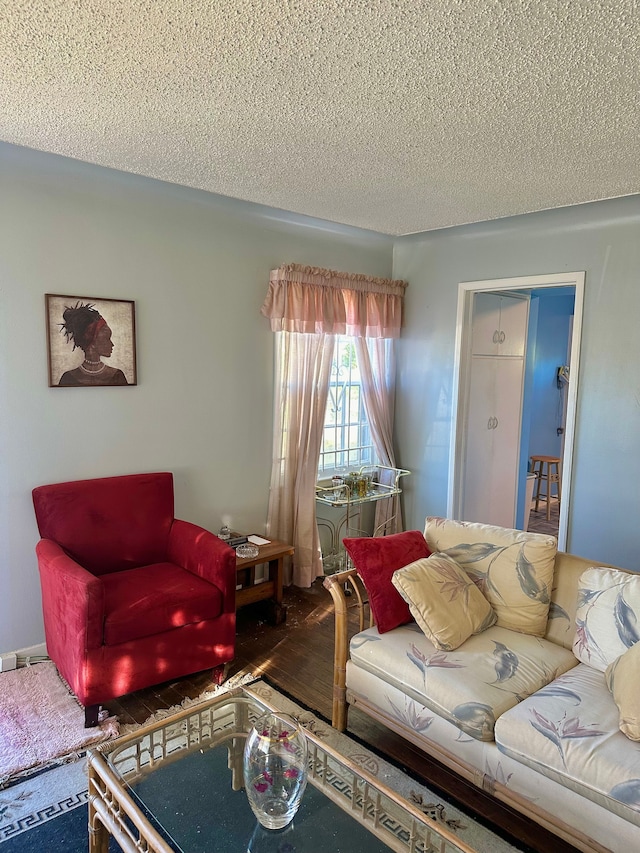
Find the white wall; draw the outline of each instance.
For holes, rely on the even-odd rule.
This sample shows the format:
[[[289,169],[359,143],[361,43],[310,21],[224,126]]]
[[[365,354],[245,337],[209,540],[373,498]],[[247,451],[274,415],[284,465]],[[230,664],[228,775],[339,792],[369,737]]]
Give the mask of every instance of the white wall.
[[[34,550],[38,537],[31,501],[31,488],[44,483],[153,470],[174,471],[177,515],[217,531],[223,514],[229,514],[236,529],[263,532],[268,502],[272,429],[273,335],[260,312],[271,268],[290,261],[382,276],[391,275],[392,241],[379,235],[283,213],[0,143],[0,653],[32,645],[43,640],[38,573]],[[44,293],[136,300],[138,387],[123,388],[48,388],[44,307]]]
[[[446,515],[451,427],[453,370],[458,282],[585,269],[586,279],[571,505],[569,509],[568,550],[588,558],[640,570],[637,516],[640,488],[640,288],[637,283],[640,266],[640,195],[621,199],[543,212],[397,239],[394,249],[394,277],[408,279],[404,333],[400,342],[396,426],[398,463],[414,472],[405,481],[405,525],[422,529],[426,514]]]

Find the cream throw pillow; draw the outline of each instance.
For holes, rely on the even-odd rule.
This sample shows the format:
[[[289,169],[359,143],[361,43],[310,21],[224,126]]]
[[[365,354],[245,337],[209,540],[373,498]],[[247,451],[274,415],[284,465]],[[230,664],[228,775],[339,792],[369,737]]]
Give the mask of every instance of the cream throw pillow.
[[[425,538],[432,553],[447,552],[473,580],[488,600],[497,615],[497,626],[542,637],[546,630],[557,548],[557,539],[550,535],[529,533],[478,523],[456,521],[437,517],[427,517],[425,529]]]
[[[620,718],[619,727],[621,732],[633,741],[640,741],[640,689],[638,685],[638,674],[640,670],[640,643],[639,641],[608,666],[605,674],[607,685],[619,710]]]
[[[640,640],[640,574],[602,567],[592,567],[583,572],[579,579],[576,615],[576,629],[572,651],[580,661],[603,672],[628,649]]]
[[[463,569],[448,555],[439,553],[416,561],[394,572],[392,576],[392,583],[407,603],[413,618],[433,645],[442,650],[451,650],[456,648],[472,635],[481,632],[495,623],[496,616],[489,603]]]

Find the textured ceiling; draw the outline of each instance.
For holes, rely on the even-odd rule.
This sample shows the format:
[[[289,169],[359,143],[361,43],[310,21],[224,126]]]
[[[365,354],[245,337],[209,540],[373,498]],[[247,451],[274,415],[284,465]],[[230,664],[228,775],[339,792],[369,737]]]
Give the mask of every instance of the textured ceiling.
[[[634,0],[298,0],[0,0],[0,140],[300,213],[393,234],[403,234],[639,192],[640,13]]]

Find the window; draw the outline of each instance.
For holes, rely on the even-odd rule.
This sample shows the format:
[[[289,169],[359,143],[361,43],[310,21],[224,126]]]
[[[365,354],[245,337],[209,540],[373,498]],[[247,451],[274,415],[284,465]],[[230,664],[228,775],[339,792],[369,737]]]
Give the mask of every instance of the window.
[[[361,466],[375,464],[379,461],[372,442],[371,433],[364,404],[355,344],[353,338],[337,335],[332,364],[328,397],[319,460],[318,471],[320,475],[326,475],[336,470],[360,468]]]

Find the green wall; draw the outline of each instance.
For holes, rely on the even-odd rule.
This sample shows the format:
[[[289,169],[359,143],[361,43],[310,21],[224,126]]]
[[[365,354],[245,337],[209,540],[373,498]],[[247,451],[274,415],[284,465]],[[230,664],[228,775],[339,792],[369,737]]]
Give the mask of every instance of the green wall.
[[[399,348],[396,438],[400,464],[414,472],[405,482],[405,524],[422,530],[425,515],[446,515],[447,503],[458,282],[585,270],[586,274],[576,431],[567,550],[588,558],[639,570],[637,520],[640,475],[640,289],[638,282],[640,263],[640,195],[623,198],[437,231],[398,239],[394,248],[394,276],[407,279],[406,322]]]

